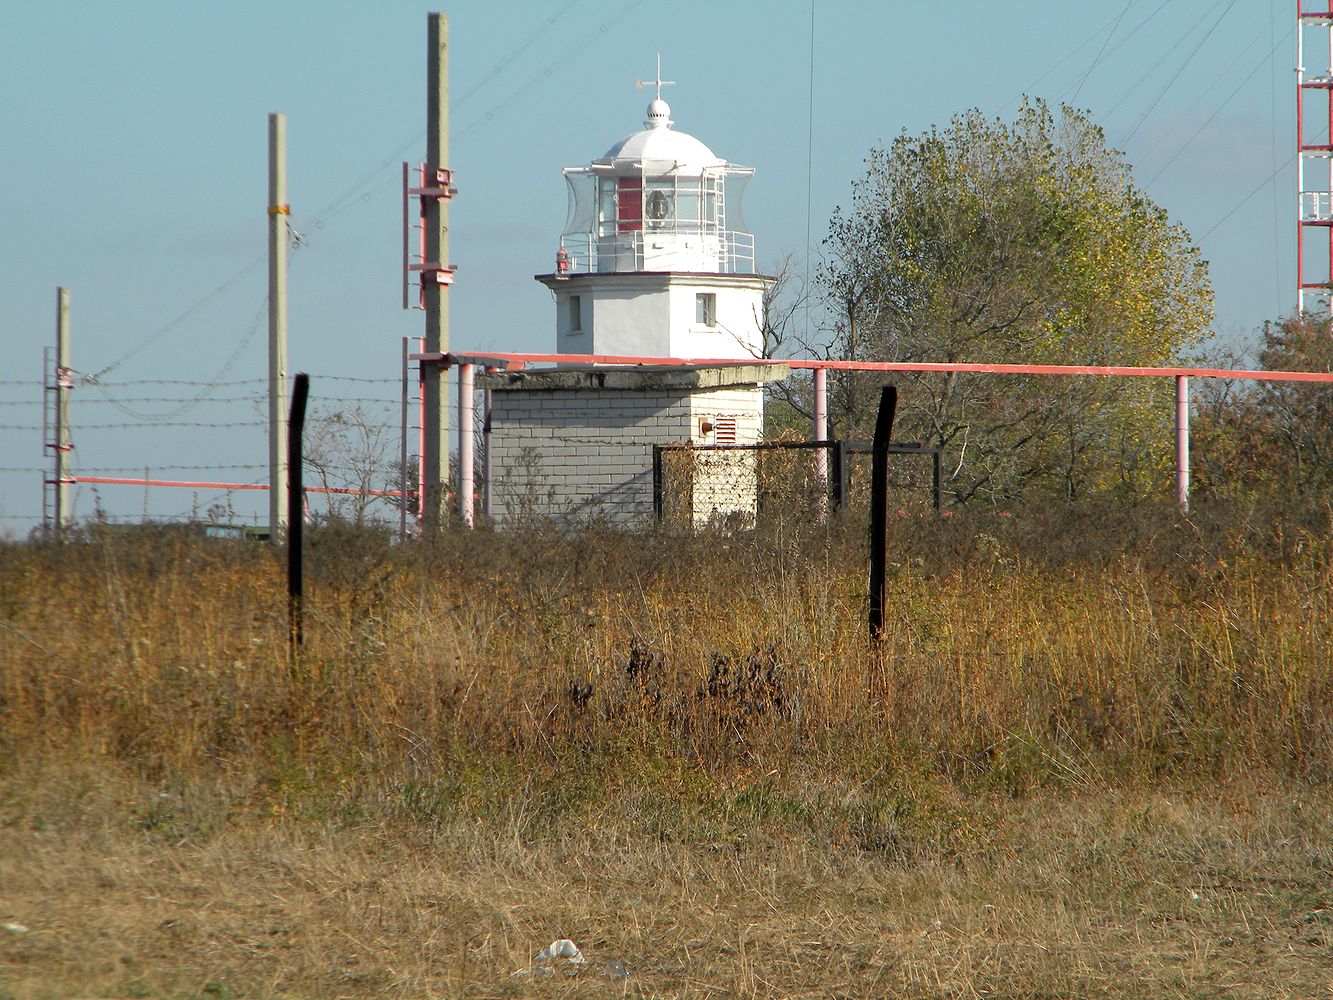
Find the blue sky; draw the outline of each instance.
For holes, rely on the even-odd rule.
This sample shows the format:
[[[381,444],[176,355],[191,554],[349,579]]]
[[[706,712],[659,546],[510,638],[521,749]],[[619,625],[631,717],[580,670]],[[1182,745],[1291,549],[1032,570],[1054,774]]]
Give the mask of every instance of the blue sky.
[[[0,495],[0,532],[23,534],[40,513],[41,432],[41,350],[53,340],[55,287],[71,287],[75,370],[104,373],[105,390],[80,387],[74,401],[77,467],[139,469],[170,478],[261,479],[266,455],[260,407],[246,400],[266,371],[265,274],[267,112],[287,114],[291,222],[307,239],[290,264],[290,369],[311,371],[315,407],[395,396],[401,337],[420,334],[421,314],[400,310],[400,161],[424,156],[425,5],[404,2],[46,3],[8,4],[0,18],[0,458]],[[648,93],[634,89],[661,51],[675,123],[730,160],[758,168],[744,207],[762,261],[805,257],[807,220],[816,245],[874,144],[923,129],[969,107],[1010,115],[1024,91],[1087,108],[1133,165],[1140,185],[1199,241],[1212,266],[1220,336],[1237,340],[1294,305],[1293,37],[1291,4],[1274,0],[1183,0],[864,3],[815,0],[811,89],[811,1],[550,0],[540,3],[456,2],[450,8],[453,162],[460,192],[452,207],[452,344],[456,349],[547,350],[554,343],[551,297],[531,276],[550,268],[566,209],[561,166],[585,163],[640,125]],[[217,497],[105,487],[96,499],[112,515],[180,515]],[[201,404],[173,420],[223,427],[174,426],[140,417],[178,408],[157,398],[194,397],[204,387],[161,384],[240,382],[208,391],[234,402]],[[260,493],[236,498],[238,513],[263,509]],[[90,515],[95,497],[81,488],[76,512]],[[232,466],[236,469],[169,471],[170,466]]]

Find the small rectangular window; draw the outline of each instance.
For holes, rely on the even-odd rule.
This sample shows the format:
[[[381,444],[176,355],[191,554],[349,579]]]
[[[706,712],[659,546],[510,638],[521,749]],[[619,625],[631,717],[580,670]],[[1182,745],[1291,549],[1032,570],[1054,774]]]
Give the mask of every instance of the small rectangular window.
[[[571,333],[577,333],[582,331],[582,317],[581,296],[577,295],[570,295],[568,298],[568,331]]]
[[[696,293],[696,324],[701,326],[712,327],[716,326],[716,293]]]

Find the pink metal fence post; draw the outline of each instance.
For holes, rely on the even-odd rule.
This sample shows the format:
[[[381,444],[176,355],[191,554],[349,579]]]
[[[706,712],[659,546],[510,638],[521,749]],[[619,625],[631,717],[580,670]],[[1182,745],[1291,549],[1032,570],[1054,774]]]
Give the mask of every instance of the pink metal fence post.
[[[1189,439],[1189,399],[1188,376],[1178,374],[1175,378],[1175,412],[1177,501],[1182,512],[1189,513],[1190,468]]]
[[[418,366],[418,464],[417,505],[416,515],[419,529],[424,528],[425,506],[425,446],[426,424],[425,375],[425,366],[419,361]],[[425,354],[425,338],[418,338],[418,351]]]
[[[813,437],[816,442],[826,441],[828,437],[827,426],[827,370],[820,368],[813,371]],[[826,512],[828,488],[828,453],[826,449],[820,448],[815,450],[815,465],[816,487],[821,515]]]
[[[482,428],[483,450],[483,516],[489,520],[492,515],[492,456],[491,449],[492,407],[493,403],[492,390],[488,388],[483,390],[483,423]],[[486,372],[492,372],[496,369],[488,367]]]
[[[400,441],[399,476],[402,495],[399,512],[399,542],[405,541],[407,536],[406,523],[407,519],[408,463],[408,423],[409,401],[409,338],[402,337],[400,421]]]
[[[459,511],[463,527],[473,528],[474,514],[474,434],[473,429],[475,404],[473,387],[474,383],[474,365],[466,363],[459,365],[458,396]]]

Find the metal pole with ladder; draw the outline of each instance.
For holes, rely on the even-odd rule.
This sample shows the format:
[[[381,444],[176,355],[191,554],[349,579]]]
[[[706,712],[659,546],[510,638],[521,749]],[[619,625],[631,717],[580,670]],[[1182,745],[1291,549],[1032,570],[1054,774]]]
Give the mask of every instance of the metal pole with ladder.
[[[1333,291],[1333,17],[1332,0],[1313,0],[1323,9],[1307,10],[1312,0],[1297,0],[1297,68],[1296,120],[1298,209],[1297,218],[1297,307],[1300,312],[1328,309]],[[1307,73],[1305,62],[1307,51],[1328,65],[1314,73]]]

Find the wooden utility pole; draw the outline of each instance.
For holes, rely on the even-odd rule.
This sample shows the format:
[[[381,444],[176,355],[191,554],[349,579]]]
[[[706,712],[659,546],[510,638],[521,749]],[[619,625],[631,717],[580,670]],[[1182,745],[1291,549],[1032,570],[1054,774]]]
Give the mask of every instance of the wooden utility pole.
[[[69,421],[69,395],[72,383],[69,288],[60,287],[58,291],[57,314],[56,420],[55,451],[55,509],[54,524],[57,538],[62,538],[71,523],[69,455],[72,449]]]
[[[449,350],[448,281],[452,273],[446,268],[449,255],[448,224],[448,196],[423,198],[425,232],[423,269],[420,275],[426,318],[425,352],[443,353]],[[424,530],[427,535],[439,531],[446,512],[445,497],[448,473],[448,376],[442,365],[424,365],[425,446],[424,451],[424,480],[418,487],[425,492]],[[444,13],[433,12],[428,15],[427,154],[424,186],[446,188],[448,152],[448,18]]]
[[[269,218],[269,520],[271,543],[279,545],[287,528],[287,500],[288,486],[286,376],[287,367],[286,276],[286,255],[289,238],[289,207],[286,201],[286,138],[285,115],[272,112],[269,116],[269,201],[267,210]]]

